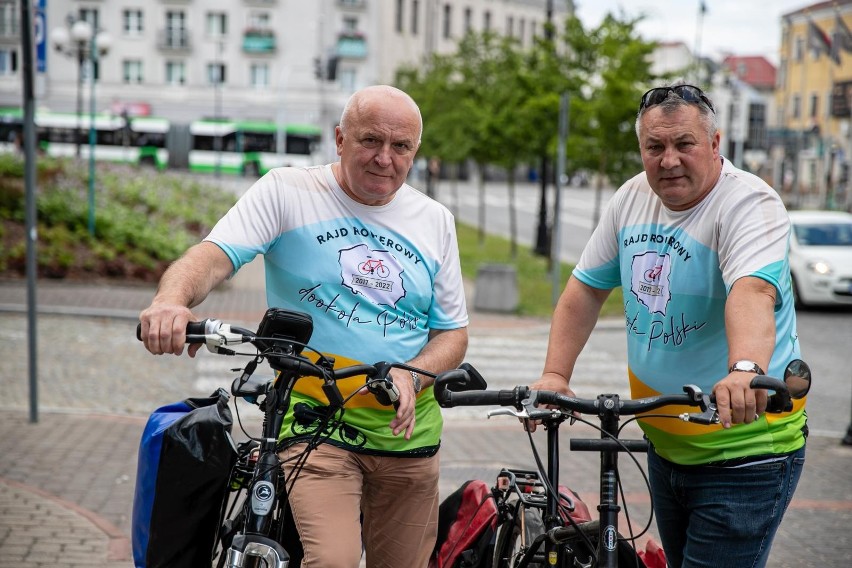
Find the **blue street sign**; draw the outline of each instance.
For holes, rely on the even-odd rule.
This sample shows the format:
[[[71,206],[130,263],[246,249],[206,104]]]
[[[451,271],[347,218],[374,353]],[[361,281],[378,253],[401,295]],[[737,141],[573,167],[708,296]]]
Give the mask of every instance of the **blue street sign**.
[[[36,68],[38,73],[46,73],[48,40],[47,39],[47,25],[46,4],[47,0],[37,0],[34,12],[34,41],[36,48],[36,58],[37,64]]]

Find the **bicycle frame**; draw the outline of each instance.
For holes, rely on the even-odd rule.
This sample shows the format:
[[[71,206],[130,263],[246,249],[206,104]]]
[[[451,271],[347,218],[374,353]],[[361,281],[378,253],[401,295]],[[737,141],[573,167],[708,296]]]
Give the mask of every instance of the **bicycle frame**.
[[[586,529],[597,528],[596,560],[594,565],[603,568],[618,567],[618,516],[621,510],[618,499],[618,452],[627,451],[647,452],[648,444],[645,440],[615,440],[618,435],[619,415],[618,395],[599,395],[600,406],[601,439],[570,439],[570,449],[576,451],[596,451],[601,453],[599,514],[597,523],[590,521]],[[532,561],[556,558],[555,566],[574,566],[575,551],[565,543],[572,539],[584,538],[586,531],[570,521],[566,523],[560,514],[558,489],[560,465],[559,446],[559,425],[569,417],[563,413],[555,417],[543,420],[547,435],[547,474],[545,532],[533,541],[515,568],[526,568]],[[544,557],[537,556],[538,550],[544,543]],[[555,538],[548,538],[548,533],[553,534]],[[564,531],[552,531],[563,527]]]
[[[281,512],[280,504],[287,502],[287,491],[282,479],[281,464],[277,454],[278,436],[290,402],[290,392],[301,375],[297,371],[299,364],[292,359],[292,350],[265,355],[271,368],[279,373],[273,383],[246,379],[254,369],[247,369],[242,378],[235,380],[235,394],[244,398],[250,398],[265,395],[263,403],[264,416],[258,457],[244,503],[245,525],[244,532],[234,536],[227,549],[226,564],[227,568],[242,568],[247,557],[262,558],[268,567],[289,568],[290,555],[277,540],[269,537],[276,511]],[[326,377],[322,387],[330,403],[330,408],[342,408],[343,399],[332,378]],[[315,365],[333,372],[333,362],[321,358]],[[278,519],[283,524],[283,513]]]
[[[289,392],[298,376],[291,373],[282,373],[272,386],[266,385],[266,394],[262,432],[258,457],[243,505],[245,517],[245,532],[234,536],[228,546],[225,566],[229,568],[240,568],[245,566],[246,557],[255,557],[263,560],[266,566],[277,568],[289,568],[290,555],[280,543],[266,535],[270,534],[274,515],[279,503],[287,503],[286,487],[281,482],[281,465],[277,453],[277,439],[289,401]],[[253,395],[258,387],[247,391]]]

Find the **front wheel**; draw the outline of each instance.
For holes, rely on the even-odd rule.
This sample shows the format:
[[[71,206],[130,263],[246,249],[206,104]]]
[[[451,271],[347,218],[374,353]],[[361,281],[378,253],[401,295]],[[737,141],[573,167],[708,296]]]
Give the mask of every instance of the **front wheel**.
[[[540,510],[532,508],[527,508],[519,503],[513,516],[504,523],[497,527],[493,563],[493,568],[510,568],[516,565],[526,552],[533,540],[539,535],[545,532]],[[544,568],[543,545],[529,564],[529,568]]]

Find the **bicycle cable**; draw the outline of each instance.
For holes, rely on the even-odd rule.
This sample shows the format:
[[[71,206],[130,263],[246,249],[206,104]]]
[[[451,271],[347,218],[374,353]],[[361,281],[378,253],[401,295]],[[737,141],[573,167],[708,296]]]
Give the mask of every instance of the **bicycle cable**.
[[[573,421],[578,421],[591,427],[606,436],[614,442],[629,456],[636,466],[642,476],[649,495],[651,495],[651,489],[650,482],[640,463],[633,454],[618,437],[618,435],[626,424],[636,419],[636,416],[626,420],[619,428],[615,436],[604,431],[600,426],[577,415],[572,415]],[[653,521],[653,501],[652,499],[650,513],[646,524],[639,533],[634,535],[632,529],[632,525],[630,525],[630,535],[628,538],[620,537],[619,540],[634,542],[639,538],[648,533]],[[625,520],[629,523],[629,508],[624,498],[624,494],[623,487],[621,483],[620,476],[617,476],[617,482],[624,506],[624,512]],[[543,466],[533,441],[530,433],[528,432],[535,460],[540,474],[544,471]],[[549,491],[554,491],[548,482],[546,484]]]
[[[539,472],[539,476],[543,483],[551,498],[555,499],[560,511],[564,512],[564,516],[582,539],[588,548],[596,565],[597,559],[596,548],[589,537],[584,531],[580,529],[578,524],[571,516],[569,511],[563,511],[567,508],[562,505],[558,491],[554,490],[544,467],[528,426],[529,419],[524,419],[525,430],[528,436],[535,463]]]

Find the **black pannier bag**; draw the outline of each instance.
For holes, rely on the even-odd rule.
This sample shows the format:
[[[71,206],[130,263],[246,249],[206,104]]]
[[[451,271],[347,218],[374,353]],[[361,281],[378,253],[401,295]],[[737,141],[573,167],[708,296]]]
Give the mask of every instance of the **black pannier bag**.
[[[192,398],[158,408],[150,416],[142,435],[139,449],[132,521],[133,562],[137,568],[177,568],[210,565],[222,503],[227,491],[228,480],[237,455],[231,435],[232,419],[228,406],[229,394],[220,388],[208,398]]]

